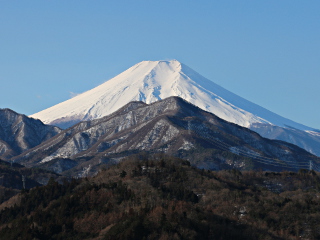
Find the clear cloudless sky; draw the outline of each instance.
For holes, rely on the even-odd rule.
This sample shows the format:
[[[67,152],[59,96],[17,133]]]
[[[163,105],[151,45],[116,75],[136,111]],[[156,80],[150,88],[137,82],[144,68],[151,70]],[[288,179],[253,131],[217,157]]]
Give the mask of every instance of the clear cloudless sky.
[[[29,115],[52,106],[68,99],[74,94],[80,93],[99,85],[137,63],[144,60],[161,60],[176,59],[223,87],[253,102],[287,118],[320,130],[320,0],[270,0],[266,1],[248,0],[191,0],[138,0],[116,1],[94,0],[16,1],[0,0],[0,108],[10,108],[20,113]]]

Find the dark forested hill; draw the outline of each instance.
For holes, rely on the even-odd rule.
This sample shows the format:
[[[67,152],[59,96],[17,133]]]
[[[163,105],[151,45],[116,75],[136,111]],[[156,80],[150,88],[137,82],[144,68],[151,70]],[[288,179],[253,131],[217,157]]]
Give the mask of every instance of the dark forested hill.
[[[298,173],[288,172],[277,173],[257,171],[241,172],[235,169],[216,172],[191,167],[189,162],[162,155],[154,156],[140,155],[124,161],[107,169],[102,170],[94,177],[74,180],[60,184],[51,179],[47,186],[38,187],[24,192],[19,196],[21,200],[17,204],[0,211],[0,239],[110,239],[114,240],[137,239],[255,239],[320,239],[320,206],[319,202],[320,177],[318,173],[301,169]]]
[[[33,168],[33,169],[26,168],[20,164],[14,163],[9,163],[0,159],[0,204],[6,200],[20,192],[21,189],[23,189],[23,179],[24,181],[24,188],[28,189],[45,184],[47,184],[48,180],[52,177],[58,180],[59,175],[52,172],[46,170]]]

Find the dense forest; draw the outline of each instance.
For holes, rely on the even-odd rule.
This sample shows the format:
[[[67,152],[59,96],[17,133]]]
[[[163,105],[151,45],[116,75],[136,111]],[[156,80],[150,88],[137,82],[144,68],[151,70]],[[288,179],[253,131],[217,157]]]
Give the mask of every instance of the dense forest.
[[[152,156],[141,155],[128,158],[116,165],[103,169],[95,176],[90,178],[74,179],[60,183],[51,178],[46,186],[38,186],[29,190],[25,190],[0,206],[0,239],[99,239],[103,240],[144,239],[262,239],[320,239],[320,174],[313,171],[303,170],[296,172],[284,172],[278,173],[258,171],[241,171],[237,170],[211,171],[199,169],[190,166],[190,162],[162,155]]]

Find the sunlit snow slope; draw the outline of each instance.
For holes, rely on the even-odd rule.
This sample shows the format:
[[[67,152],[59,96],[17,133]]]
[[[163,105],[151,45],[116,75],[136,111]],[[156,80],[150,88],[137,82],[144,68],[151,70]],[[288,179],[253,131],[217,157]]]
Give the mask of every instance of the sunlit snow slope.
[[[275,114],[230,92],[202,76],[185,65],[176,60],[170,61],[144,61],[139,63],[97,87],[68,100],[33,115],[31,117],[40,119],[47,124],[52,124],[66,128],[80,121],[98,118],[112,113],[131,101],[141,101],[149,103],[172,96],[179,96],[199,107],[215,114],[219,117],[242,126],[247,127],[254,123],[267,123],[283,127],[288,126],[303,130],[312,130],[312,129]]]

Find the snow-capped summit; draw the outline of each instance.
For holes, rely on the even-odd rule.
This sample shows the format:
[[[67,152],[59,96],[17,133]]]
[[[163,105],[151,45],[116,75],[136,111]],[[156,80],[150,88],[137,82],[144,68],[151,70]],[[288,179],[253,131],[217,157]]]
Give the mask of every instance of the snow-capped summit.
[[[102,117],[114,112],[126,104],[131,101],[141,101],[149,103],[172,96],[178,96],[207,111],[211,112],[224,119],[242,126],[248,127],[254,123],[264,123],[276,125],[281,127],[288,126],[303,130],[312,130],[312,129],[275,114],[230,92],[202,76],[190,68],[176,60],[169,61],[143,61],[133,66],[115,77],[96,87],[73,98],[37,113],[30,116],[39,119],[47,124],[51,124],[66,128],[78,122]]]

